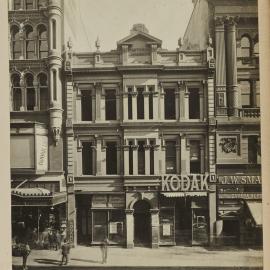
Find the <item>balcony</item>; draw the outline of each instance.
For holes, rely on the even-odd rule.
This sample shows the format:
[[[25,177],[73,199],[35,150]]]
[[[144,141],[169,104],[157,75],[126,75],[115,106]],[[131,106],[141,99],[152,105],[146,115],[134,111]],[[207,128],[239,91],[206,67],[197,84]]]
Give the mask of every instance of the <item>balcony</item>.
[[[239,117],[244,118],[259,118],[260,116],[260,108],[240,108],[239,111]]]

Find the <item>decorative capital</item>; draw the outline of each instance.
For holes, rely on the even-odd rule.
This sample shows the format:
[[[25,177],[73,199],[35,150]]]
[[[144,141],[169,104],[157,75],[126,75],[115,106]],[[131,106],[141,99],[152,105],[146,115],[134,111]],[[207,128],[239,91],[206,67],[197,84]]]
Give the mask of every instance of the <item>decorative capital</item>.
[[[233,16],[235,17],[230,16],[226,16],[225,19],[226,24],[229,26],[235,26],[239,21],[239,16]]]
[[[217,16],[216,18],[215,16],[214,22],[215,20],[215,25],[218,26],[223,26],[225,22],[225,21],[224,17]]]

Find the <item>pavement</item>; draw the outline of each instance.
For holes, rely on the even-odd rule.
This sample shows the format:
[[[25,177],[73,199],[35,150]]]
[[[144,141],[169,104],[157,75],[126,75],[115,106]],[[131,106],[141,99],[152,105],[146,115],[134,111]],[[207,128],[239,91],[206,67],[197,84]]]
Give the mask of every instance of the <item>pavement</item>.
[[[202,270],[211,269],[235,269],[239,270],[250,269],[255,270],[263,268],[263,253],[262,249],[252,248],[241,249],[232,247],[215,248],[205,247],[186,247],[182,246],[166,247],[160,247],[156,249],[141,247],[136,247],[132,249],[127,249],[120,247],[109,247],[108,254],[108,260],[106,264],[101,264],[101,251],[99,247],[76,246],[78,247],[71,249],[69,265],[60,267],[59,266],[61,259],[61,251],[45,250],[32,250],[28,258],[27,263],[29,270],[34,269],[97,269],[186,269],[198,269]],[[22,261],[22,257],[12,257],[13,269],[21,269]]]

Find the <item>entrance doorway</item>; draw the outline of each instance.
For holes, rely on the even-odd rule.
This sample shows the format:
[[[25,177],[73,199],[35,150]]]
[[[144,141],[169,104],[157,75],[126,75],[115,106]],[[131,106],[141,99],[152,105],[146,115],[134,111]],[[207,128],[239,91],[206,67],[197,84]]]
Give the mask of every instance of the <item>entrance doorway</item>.
[[[134,242],[135,246],[148,246],[150,245],[151,237],[151,230],[150,211],[150,207],[149,203],[143,200],[138,200],[134,205]]]

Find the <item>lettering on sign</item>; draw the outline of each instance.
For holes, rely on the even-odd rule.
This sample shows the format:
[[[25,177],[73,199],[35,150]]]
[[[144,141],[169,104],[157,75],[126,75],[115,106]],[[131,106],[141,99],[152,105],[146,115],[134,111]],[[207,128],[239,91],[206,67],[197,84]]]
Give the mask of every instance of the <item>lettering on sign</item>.
[[[193,174],[191,175],[163,175],[162,178],[162,191],[178,192],[179,191],[185,192],[190,191],[207,191],[209,190],[208,183],[210,179],[213,181],[213,177],[215,177],[215,175],[205,174],[206,175],[200,174]]]
[[[219,176],[218,178],[218,182],[221,184],[261,184],[261,176],[257,176],[239,175],[232,175],[230,176]]]
[[[219,194],[219,199],[252,199],[256,200],[258,199],[262,199],[262,194],[260,193],[228,193],[226,194]]]
[[[130,56],[141,56],[148,55],[149,53],[149,49],[147,48],[131,48],[129,52]]]

